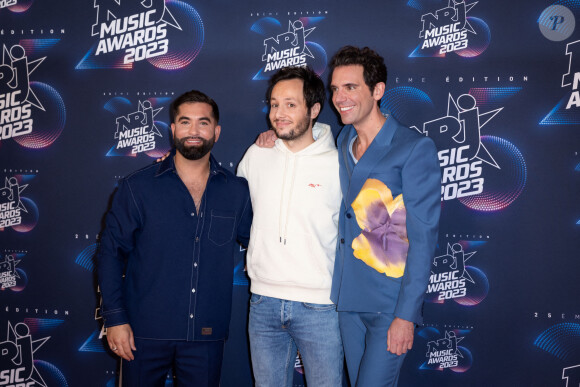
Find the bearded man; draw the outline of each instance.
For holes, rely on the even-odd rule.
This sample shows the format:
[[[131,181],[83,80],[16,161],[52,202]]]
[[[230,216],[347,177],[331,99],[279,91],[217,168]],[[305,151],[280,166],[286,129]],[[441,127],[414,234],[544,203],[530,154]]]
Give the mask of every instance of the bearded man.
[[[237,241],[247,246],[250,230],[252,212],[247,182],[221,167],[210,153],[221,132],[218,106],[210,97],[194,89],[178,97],[171,106],[172,123],[171,128],[176,149],[161,163],[150,165],[121,179],[107,216],[97,260],[99,283],[102,296],[102,313],[110,349],[122,359],[121,378],[123,386],[164,386],[168,371],[172,369],[180,386],[219,386],[224,344],[228,334],[231,310],[234,264],[234,255],[238,248]]]

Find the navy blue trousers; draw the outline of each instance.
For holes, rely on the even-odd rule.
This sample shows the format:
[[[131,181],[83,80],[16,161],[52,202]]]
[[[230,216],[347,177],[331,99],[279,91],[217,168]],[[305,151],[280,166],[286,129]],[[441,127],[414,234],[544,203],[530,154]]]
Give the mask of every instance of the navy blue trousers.
[[[225,342],[221,340],[217,341],[196,341],[192,342],[184,341],[143,339],[135,338],[135,345],[137,350],[133,352],[135,359],[131,361],[122,360],[121,373],[122,386],[127,387],[165,386],[168,372],[173,371],[175,386],[181,387],[186,386],[219,386],[224,347]]]

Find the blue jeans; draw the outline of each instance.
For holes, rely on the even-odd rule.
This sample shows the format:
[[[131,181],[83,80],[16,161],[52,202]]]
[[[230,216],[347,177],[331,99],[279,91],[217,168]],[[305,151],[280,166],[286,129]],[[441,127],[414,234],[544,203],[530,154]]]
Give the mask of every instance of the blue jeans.
[[[285,300],[252,294],[250,303],[249,332],[252,363],[256,387],[289,387],[293,386],[294,366],[298,348],[302,357],[307,385],[317,387],[342,387],[342,380],[344,361],[338,318],[335,305],[331,304],[322,305]]]

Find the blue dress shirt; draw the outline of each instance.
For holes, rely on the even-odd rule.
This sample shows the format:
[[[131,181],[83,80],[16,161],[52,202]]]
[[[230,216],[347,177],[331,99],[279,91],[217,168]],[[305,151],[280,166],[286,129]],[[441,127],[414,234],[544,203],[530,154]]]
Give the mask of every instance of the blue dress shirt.
[[[177,174],[174,163],[174,152],[161,163],[148,166],[121,180],[106,219],[106,225],[101,237],[99,252],[97,256],[99,284],[102,297],[102,314],[106,327],[129,323],[136,337],[169,340],[220,340],[227,339],[231,310],[234,264],[234,253],[240,248],[236,241],[246,245],[249,240],[252,212],[247,181],[222,168],[210,155],[210,174],[198,213],[189,191]]]

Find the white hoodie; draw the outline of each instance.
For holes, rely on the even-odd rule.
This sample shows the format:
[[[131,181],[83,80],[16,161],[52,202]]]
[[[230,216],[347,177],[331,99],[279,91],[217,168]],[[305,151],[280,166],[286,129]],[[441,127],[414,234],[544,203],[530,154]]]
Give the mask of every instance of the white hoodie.
[[[317,123],[313,128],[315,142],[299,152],[293,153],[287,148],[282,140],[278,139],[273,148],[261,148],[252,144],[238,166],[238,175],[248,180],[254,216],[252,225],[247,257],[247,266],[252,293],[287,300],[323,304],[331,304],[330,295],[338,231],[338,215],[341,198],[338,157],[330,126]]]

